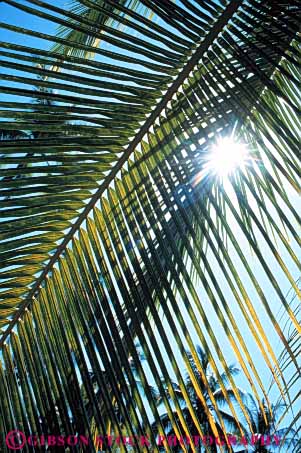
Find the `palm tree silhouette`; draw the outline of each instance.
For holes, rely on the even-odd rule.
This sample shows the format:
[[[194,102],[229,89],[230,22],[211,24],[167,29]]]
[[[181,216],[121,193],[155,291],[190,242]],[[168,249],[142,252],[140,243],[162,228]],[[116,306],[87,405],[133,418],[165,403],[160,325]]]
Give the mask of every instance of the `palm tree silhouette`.
[[[217,377],[211,369],[207,355],[198,344],[196,350],[205,375],[209,384],[210,390],[218,404],[220,414],[229,432],[234,433],[238,431],[239,427],[234,417],[222,408],[227,404],[226,399],[219,384]],[[206,436],[210,436],[214,439],[215,437],[204,409],[189,375],[187,373],[185,385],[193,407],[199,419],[202,430]],[[187,355],[201,391],[206,402],[208,408],[215,420],[218,432],[222,437],[223,431],[219,423],[217,415],[210,399],[207,383],[203,380],[191,353],[187,351]],[[185,404],[185,400],[181,390],[177,383],[173,383],[173,388],[178,400],[182,406],[182,411],[186,421],[188,429],[192,435],[197,434],[198,430],[196,425],[190,413],[188,408]],[[174,435],[174,430],[169,417],[167,413],[162,413],[161,418],[162,424],[165,429],[166,436]],[[232,389],[227,387],[228,379],[225,373],[221,373],[221,378],[226,387],[229,399],[236,400]],[[236,376],[239,372],[239,369],[233,365],[229,365],[229,371],[232,376]],[[210,447],[212,452],[217,452],[217,446],[214,444]],[[176,412],[174,412],[175,419],[180,424],[179,418]],[[181,451],[181,445],[175,447],[174,451]],[[197,451],[202,452],[201,442]],[[239,390],[240,395],[244,398],[244,392]],[[161,404],[162,400],[160,397],[157,404]],[[167,389],[166,392],[170,400],[170,395]],[[227,451],[232,451],[231,446]]]
[[[257,436],[258,440],[254,445],[250,447],[253,453],[269,453],[275,451],[275,448],[281,448],[279,447],[290,448],[285,452],[295,452],[294,448],[297,444],[298,440],[294,430],[288,430],[286,427],[279,430],[278,423],[281,413],[284,409],[284,405],[280,402],[276,404],[271,404],[270,410],[264,398],[262,401],[262,406],[264,410],[264,414],[253,397],[250,393],[248,396],[248,402],[246,406],[252,425],[252,430]]]

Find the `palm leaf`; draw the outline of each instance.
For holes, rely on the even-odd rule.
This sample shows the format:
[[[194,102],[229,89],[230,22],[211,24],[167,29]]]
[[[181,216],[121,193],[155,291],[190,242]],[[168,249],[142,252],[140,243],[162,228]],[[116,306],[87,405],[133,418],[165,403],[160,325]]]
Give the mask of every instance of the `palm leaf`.
[[[165,433],[149,379],[150,375],[159,390],[176,435],[192,434],[172,383],[176,380],[195,426],[199,426],[181,371],[181,362],[185,367],[215,435],[219,431],[204,399],[190,357],[207,383],[195,343],[198,338],[236,422],[239,416],[227,393],[229,386],[252,430],[252,425],[216,331],[216,324],[235,355],[259,405],[267,390],[246,338],[248,334],[283,396],[289,389],[270,340],[270,329],[279,337],[295,369],[299,368],[294,351],[275,315],[269,289],[300,334],[298,319],[283,295],[282,286],[272,273],[274,265],[299,294],[291,266],[300,268],[295,245],[300,243],[295,226],[300,219],[286,191],[300,190],[298,160],[300,56],[298,31],[301,2],[245,1],[171,2],[155,0],[115,2],[83,1],[69,11],[40,0],[29,0],[25,5],[13,0],[5,0],[8,5],[61,28],[59,35],[2,22],[2,29],[32,38],[32,47],[16,41],[1,43],[4,70],[2,92],[10,97],[0,102],[3,119],[18,118],[18,122],[4,121],[1,128],[12,131],[1,144],[1,152],[9,164],[2,169],[1,254],[4,269],[1,285],[0,337],[4,365],[0,370],[2,396],[12,403],[1,405],[1,420],[7,429],[19,428],[30,432],[46,414],[53,414],[48,426],[68,432],[72,422],[91,436],[90,416],[81,391],[91,403],[89,410],[103,431],[102,410],[111,416],[112,432],[121,433],[112,402],[116,401],[129,434],[143,434],[143,428],[154,442],[152,424],[155,419],[159,433]],[[207,170],[208,153],[218,137],[233,133],[234,127],[238,137],[252,148],[248,167],[229,178],[229,191]],[[97,377],[100,390],[104,384],[103,371],[110,377],[110,399],[103,390],[101,405],[95,400],[90,367]],[[130,356],[145,393],[143,400],[128,360]],[[45,102],[32,107],[31,97],[35,96],[52,101],[51,114]],[[138,338],[149,369],[147,374],[135,347]],[[209,396],[222,428],[226,431],[213,393]],[[252,250],[255,266],[249,263],[240,239]],[[38,131],[36,139],[20,138],[24,130]],[[288,260],[281,258],[274,237],[288,253]],[[51,121],[52,114],[69,121],[63,126]],[[254,268],[259,265],[269,290]],[[162,385],[162,376],[167,387],[170,399]],[[170,401],[178,412],[175,418]],[[239,239],[233,231],[233,224],[239,233]],[[234,306],[242,322],[237,321]],[[74,389],[80,400],[75,402]]]
[[[291,359],[286,350],[283,350],[279,358],[279,362],[287,381],[287,404],[283,405],[283,400],[279,399],[278,403],[282,408],[277,421],[277,428],[281,434],[282,444],[289,448],[295,448],[297,452],[297,443],[300,443],[300,435],[299,420],[301,415],[299,408],[300,392],[298,383],[301,377],[300,366],[297,370],[292,367]],[[300,354],[300,345],[299,336],[296,330],[291,324],[290,320],[286,320],[284,327],[288,341],[296,357],[299,358]],[[289,291],[290,300],[290,304],[295,313],[296,317],[300,319],[300,304],[295,295],[292,296],[292,291]],[[296,285],[300,286],[300,280],[298,280]],[[285,318],[283,312],[281,314],[281,318]],[[273,383],[271,383],[271,391],[273,388]],[[285,425],[285,429],[281,427]]]

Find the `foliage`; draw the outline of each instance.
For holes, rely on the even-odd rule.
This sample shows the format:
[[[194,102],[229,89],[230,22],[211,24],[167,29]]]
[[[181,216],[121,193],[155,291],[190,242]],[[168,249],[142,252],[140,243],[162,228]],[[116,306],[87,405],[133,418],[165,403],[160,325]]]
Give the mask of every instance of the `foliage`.
[[[191,437],[201,429],[204,437],[208,436],[214,439],[215,437],[210,426],[210,420],[208,416],[205,412],[205,407],[209,409],[210,416],[214,418],[217,427],[219,438],[223,440],[225,429],[227,433],[244,435],[244,428],[240,421],[231,416],[223,406],[227,406],[227,401],[216,377],[210,368],[208,358],[200,346],[196,346],[198,357],[202,367],[202,372],[199,371],[190,352],[187,353],[191,366],[194,370],[198,385],[197,391],[188,374],[185,383],[190,402],[198,419],[193,418],[186,403],[186,396],[181,390],[177,383],[172,383],[173,392],[177,395]],[[163,413],[160,418],[165,431],[165,436],[175,436],[175,432],[168,413]],[[232,404],[236,402],[235,396],[231,388],[226,388],[227,395]],[[231,376],[237,375],[240,371],[233,365],[229,367]],[[175,409],[173,415],[178,425],[182,422]],[[228,385],[228,379],[225,373],[222,373],[221,378],[224,384]],[[218,407],[218,413],[211,401],[210,394],[213,395]],[[173,450],[181,452],[182,448],[179,442]],[[217,452],[218,446],[213,444],[210,451]],[[231,446],[225,446],[222,451],[232,451]],[[202,443],[200,439],[197,451],[202,451]],[[170,400],[173,400],[167,387],[166,392]],[[245,399],[244,392],[240,391],[240,395],[243,400]],[[161,405],[161,397],[157,402]],[[204,382],[204,375],[208,383]],[[153,427],[156,433],[156,426]]]
[[[2,29],[15,33],[10,42],[1,42],[2,78],[0,108],[3,119],[0,130],[13,132],[2,136],[1,253],[2,260],[0,326],[0,422],[4,433],[13,429],[41,433],[40,418],[51,412],[55,426],[67,433],[82,430],[91,434],[86,402],[80,395],[83,387],[99,431],[105,432],[102,410],[110,414],[113,432],[121,433],[112,402],[115,397],[128,434],[152,434],[152,419],[164,431],[149,379],[156,384],[166,410],[179,402],[171,387],[175,379],[184,395],[186,386],[179,369],[184,364],[196,392],[201,393],[189,353],[199,373],[202,369],[194,344],[199,341],[233,417],[239,417],[222,380],[225,375],[245,418],[249,417],[228,363],[227,348],[235,356],[263,414],[262,396],[268,402],[267,391],[256,356],[272,374],[280,394],[287,399],[290,393],[272,345],[272,335],[278,336],[294,370],[298,370],[297,358],[274,313],[282,305],[300,340],[300,326],[283,293],[284,281],[300,296],[295,274],[301,267],[295,248],[300,244],[296,225],[301,221],[290,197],[300,190],[299,178],[300,82],[300,1],[247,0],[228,1],[156,0],[122,1],[82,0],[66,10],[59,2],[6,0],[1,2],[44,23],[43,31],[28,24],[0,23]],[[250,148],[249,164],[229,176],[227,186],[206,170],[211,147],[219,137],[230,136],[235,128],[236,137]],[[170,421],[179,435],[189,430],[181,406],[178,411],[180,426],[170,412]],[[127,357],[131,356],[146,397],[142,397]],[[150,371],[146,374],[135,345],[138,339]],[[103,409],[95,402],[94,379],[101,394]],[[45,102],[31,106],[33,96],[52,102],[51,110]],[[186,390],[186,403],[192,418],[197,416]],[[217,432],[217,425],[205,407],[212,432]],[[210,403],[221,417],[214,394],[209,395]],[[37,132],[34,138],[22,138],[23,131]],[[58,34],[46,31],[55,24],[61,27]],[[112,389],[109,396],[103,371]],[[205,376],[204,387],[211,388]],[[168,395],[160,377],[170,390]],[[75,406],[73,394],[79,395]]]
[[[251,451],[255,453],[267,453],[275,450],[275,443],[273,442],[274,436],[278,436],[278,443],[286,448],[290,451],[289,447],[295,448],[298,440],[295,430],[290,429],[288,434],[288,428],[277,429],[277,424],[284,407],[280,404],[271,404],[271,412],[270,410],[265,402],[263,400],[262,403],[264,408],[265,418],[263,415],[262,411],[258,406],[257,402],[253,399],[252,395],[249,395],[249,400],[247,406],[252,423],[253,432],[260,434],[258,442],[253,447]],[[261,445],[260,439],[262,436],[267,445]],[[267,443],[267,439],[271,438],[271,447]],[[287,436],[284,438],[284,434]]]

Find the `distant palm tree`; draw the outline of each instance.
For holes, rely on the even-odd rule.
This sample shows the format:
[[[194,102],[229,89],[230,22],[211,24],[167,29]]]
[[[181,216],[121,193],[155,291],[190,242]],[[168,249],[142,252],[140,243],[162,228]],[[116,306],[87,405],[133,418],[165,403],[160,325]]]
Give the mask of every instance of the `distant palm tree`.
[[[196,350],[202,367],[211,391],[218,404],[219,412],[228,430],[232,434],[238,431],[239,427],[234,417],[222,408],[228,404],[216,376],[210,367],[208,357],[200,346],[196,346]],[[209,421],[204,411],[204,407],[199,398],[189,375],[187,373],[186,380],[186,386],[190,399],[192,405],[198,417],[204,435],[210,436],[214,439],[216,437],[213,432]],[[219,423],[218,418],[209,396],[208,387],[206,382],[204,382],[193,358],[191,353],[187,351],[190,364],[196,377],[199,388],[204,398],[208,408],[215,420],[217,429],[222,438],[223,430]],[[198,434],[198,428],[195,423],[186,404],[182,391],[177,383],[173,383],[173,389],[182,407],[182,412],[184,416],[191,435]],[[162,424],[165,429],[166,436],[175,435],[174,430],[167,412],[160,416]],[[233,365],[229,365],[229,371],[232,376],[236,376],[239,372],[239,369]],[[232,388],[226,387],[229,399],[236,401]],[[228,380],[226,373],[222,373],[221,378],[224,384],[227,386]],[[176,421],[180,424],[179,416],[175,410],[174,414]],[[217,452],[217,446],[214,444],[210,447],[213,452]],[[181,447],[179,444],[174,451],[181,451]],[[157,404],[161,404],[162,400],[160,397]],[[240,390],[241,397],[245,394]],[[170,399],[168,388],[166,392]],[[203,450],[200,444],[199,451]]]
[[[271,404],[270,409],[263,398],[262,400],[262,406],[264,410],[264,414],[252,395],[248,395],[248,400],[246,405],[246,409],[250,418],[253,434],[258,437],[258,441],[256,443],[254,437],[254,445],[249,447],[253,453],[267,453],[279,450],[280,447],[283,448],[289,447],[291,448],[284,451],[294,453],[296,452],[295,448],[298,442],[298,439],[294,430],[292,429],[288,432],[287,427],[279,428],[278,423],[280,416],[285,406],[282,404]]]

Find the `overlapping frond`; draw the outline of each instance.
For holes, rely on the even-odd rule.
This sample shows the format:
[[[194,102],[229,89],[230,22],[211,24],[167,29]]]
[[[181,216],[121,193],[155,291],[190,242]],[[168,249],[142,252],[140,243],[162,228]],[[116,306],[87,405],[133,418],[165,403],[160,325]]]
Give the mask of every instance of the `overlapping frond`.
[[[300,419],[301,415],[299,407],[300,405],[300,388],[299,384],[301,377],[301,367],[296,368],[292,366],[292,361],[285,348],[280,355],[279,360],[281,369],[287,380],[287,392],[288,400],[285,406],[280,398],[279,403],[283,405],[283,409],[278,421],[279,425],[284,427],[281,432],[283,441],[287,447],[293,448],[296,452],[300,451],[301,446],[300,427]],[[285,332],[291,349],[299,364],[300,363],[301,345],[300,340],[300,336],[289,320],[285,321],[283,329]],[[289,297],[291,306],[299,323],[301,323],[300,314],[300,302],[294,293],[294,291],[289,291],[288,297]],[[300,279],[295,283],[300,287]],[[273,388],[273,381],[271,384],[271,391]],[[286,317],[282,314],[283,318],[286,319]]]
[[[281,395],[289,391],[270,339],[270,331],[279,337],[295,370],[299,369],[295,352],[276,319],[275,307],[283,306],[298,335],[301,327],[272,268],[298,292],[295,275],[301,267],[297,252],[300,241],[296,227],[300,219],[289,196],[300,189],[299,152],[300,109],[300,36],[298,32],[301,4],[258,0],[228,2],[143,0],[138,2],[82,1],[69,13],[49,2],[7,0],[3,3],[63,28],[58,35],[13,24],[1,23],[2,29],[37,40],[34,48],[18,39],[0,43],[4,82],[0,92],[9,96],[0,100],[3,136],[1,144],[2,163],[1,258],[4,268],[1,278],[0,326],[3,355],[1,370],[0,405],[4,429],[20,428],[26,433],[42,431],[40,417],[46,418],[48,429],[91,433],[90,412],[101,432],[123,433],[114,409],[117,404],[128,434],[147,434],[154,442],[153,421],[164,431],[150,384],[155,382],[176,435],[204,434],[202,424],[186,390],[182,367],[189,376],[214,434],[218,435],[217,425],[226,430],[215,396],[208,391],[216,420],[205,402],[191,363],[191,356],[206,385],[206,378],[194,344],[201,343],[233,418],[239,426],[239,413],[224,385],[225,376],[251,430],[252,426],[224,351],[231,349],[259,406],[268,389],[260,374],[262,365],[271,372]],[[207,169],[208,155],[217,138],[234,133],[251,149],[247,166],[229,178],[227,188]],[[132,360],[146,394],[142,398],[128,358]],[[138,339],[150,370],[147,374],[135,347]],[[185,416],[187,410],[200,432],[190,433]],[[185,412],[174,390],[175,379],[186,403]],[[46,102],[32,105],[32,97],[51,100],[51,112]],[[102,398],[96,401],[91,368]],[[26,131],[35,131],[35,138],[21,138]],[[104,372],[112,387],[107,393]],[[257,364],[254,350],[264,359]],[[81,396],[83,387],[90,405]]]

